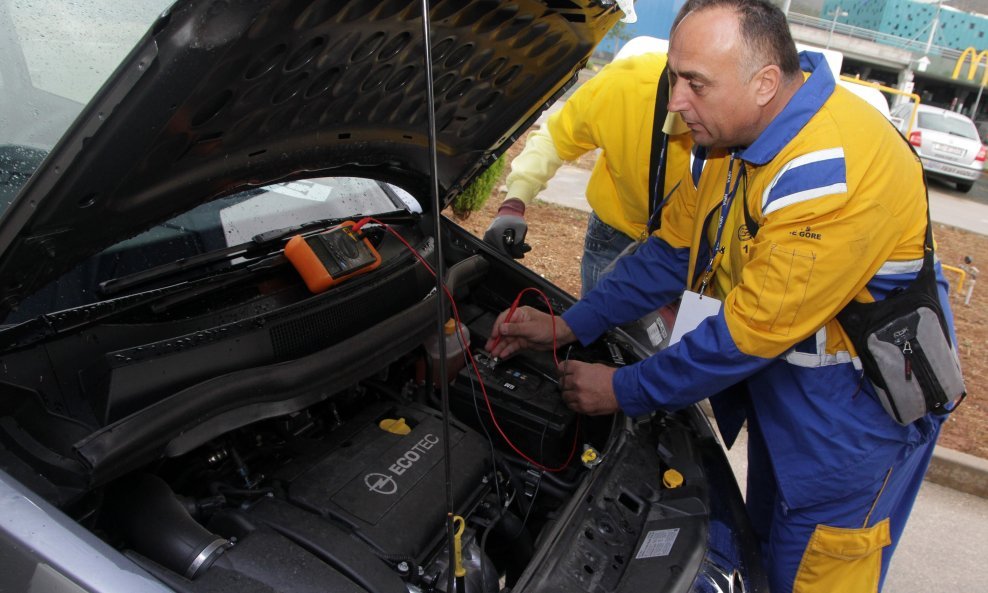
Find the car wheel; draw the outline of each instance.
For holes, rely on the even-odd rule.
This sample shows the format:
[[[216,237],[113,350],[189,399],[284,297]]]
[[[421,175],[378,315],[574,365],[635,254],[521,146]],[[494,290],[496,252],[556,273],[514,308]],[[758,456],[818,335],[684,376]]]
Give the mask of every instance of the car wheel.
[[[974,184],[973,182],[957,182],[957,187],[959,191],[965,193],[969,192],[972,188]]]

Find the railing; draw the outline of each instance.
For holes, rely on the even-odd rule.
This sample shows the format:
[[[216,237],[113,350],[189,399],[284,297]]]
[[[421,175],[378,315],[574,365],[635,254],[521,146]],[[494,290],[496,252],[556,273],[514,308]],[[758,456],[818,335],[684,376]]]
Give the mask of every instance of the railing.
[[[909,119],[909,124],[903,134],[907,139],[911,133],[921,99],[919,95],[893,87],[883,85],[878,83],[844,75],[840,75],[841,80],[870,87],[889,94],[907,97],[913,104]],[[894,124],[898,128],[901,123],[892,118]]]
[[[816,17],[808,15],[790,12],[787,16],[789,22],[836,33],[842,35],[900,48],[922,55],[940,56],[949,60],[957,60],[963,52],[952,48],[935,45],[931,45],[928,54],[926,50],[926,42],[901,37],[855,26],[839,23],[835,24],[833,20]]]

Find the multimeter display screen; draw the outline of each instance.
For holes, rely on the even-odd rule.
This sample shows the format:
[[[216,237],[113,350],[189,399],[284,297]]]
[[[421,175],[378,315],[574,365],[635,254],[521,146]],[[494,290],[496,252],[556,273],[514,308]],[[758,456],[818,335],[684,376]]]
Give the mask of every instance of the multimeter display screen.
[[[308,237],[304,240],[325,267],[330,276],[338,278],[372,264],[377,260],[363,241],[356,238],[344,229],[340,228],[329,232]]]

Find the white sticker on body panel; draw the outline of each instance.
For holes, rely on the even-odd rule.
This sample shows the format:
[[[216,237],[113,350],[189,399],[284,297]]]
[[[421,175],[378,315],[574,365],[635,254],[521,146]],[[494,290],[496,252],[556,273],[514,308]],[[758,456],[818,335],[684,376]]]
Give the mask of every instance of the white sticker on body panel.
[[[661,318],[656,318],[647,328],[647,333],[652,346],[657,348],[668,335],[667,330]]]
[[[637,559],[641,559],[668,556],[678,536],[679,528],[674,528],[670,529],[648,531],[635,557]]]

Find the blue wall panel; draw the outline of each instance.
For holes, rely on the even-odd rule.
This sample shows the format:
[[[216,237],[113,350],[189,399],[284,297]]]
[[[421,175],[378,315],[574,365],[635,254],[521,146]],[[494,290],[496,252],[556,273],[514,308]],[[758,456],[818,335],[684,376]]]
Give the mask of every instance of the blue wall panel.
[[[918,2],[914,0],[827,0],[822,7],[820,18],[829,19],[837,6],[850,14],[840,19],[839,23],[851,25],[922,42],[928,40],[931,25],[937,10],[936,2]],[[933,40],[934,45],[962,50],[972,46],[978,49],[988,49],[988,16],[972,14],[950,8],[947,3],[940,9],[939,24]]]
[[[638,19],[636,23],[624,25],[630,39],[639,36],[648,36],[668,39],[672,23],[677,12],[686,0],[637,0],[635,8]],[[608,35],[599,45],[602,51],[614,53],[624,42],[616,39],[612,35]]]
[[[668,39],[672,23],[677,12],[685,0],[639,0],[636,4],[636,10],[639,22],[628,25],[628,30],[633,32],[633,36],[651,36],[663,39]]]

